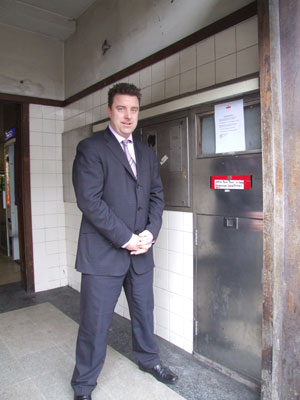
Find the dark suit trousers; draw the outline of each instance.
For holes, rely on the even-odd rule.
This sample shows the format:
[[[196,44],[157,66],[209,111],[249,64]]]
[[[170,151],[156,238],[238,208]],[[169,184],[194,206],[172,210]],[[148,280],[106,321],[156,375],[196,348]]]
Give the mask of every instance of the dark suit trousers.
[[[136,274],[131,266],[125,276],[103,276],[82,274],[80,314],[80,325],[78,333],[76,352],[76,363],[71,383],[76,395],[89,395],[95,387],[98,376],[103,366],[105,359],[109,328],[112,320],[114,310],[123,285],[129,307],[132,329],[132,340],[133,350],[138,362],[147,367],[153,367],[159,363],[158,349],[153,332],[153,311],[154,307],[153,290],[153,270],[141,275]]]

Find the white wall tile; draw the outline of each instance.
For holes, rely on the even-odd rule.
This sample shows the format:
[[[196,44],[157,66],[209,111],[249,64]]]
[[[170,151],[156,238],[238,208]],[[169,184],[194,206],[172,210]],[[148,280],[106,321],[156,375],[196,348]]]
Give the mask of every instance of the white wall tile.
[[[184,252],[183,251],[184,245],[184,239],[183,232],[178,230],[169,230],[168,233],[168,248],[170,251],[174,251],[180,253]]]
[[[184,270],[184,257],[183,253],[173,252],[175,251],[169,251],[168,254],[168,267],[169,271],[178,274],[183,274]]]
[[[154,250],[155,256],[155,265],[160,268],[163,269],[168,269],[168,252],[166,249],[160,248],[155,246],[155,252]]]
[[[183,229],[184,214],[183,212],[175,211],[169,211],[168,214],[168,228],[174,230],[178,230],[182,231]]]
[[[158,325],[169,330],[169,313],[167,310],[160,307],[156,307],[155,312],[155,316],[157,327]]]
[[[181,275],[170,272],[168,277],[169,283],[169,284],[168,288],[170,292],[178,295],[183,296],[184,294],[185,287],[184,286],[184,280],[182,276]]]
[[[30,104],[30,120],[32,120],[34,118],[42,118],[43,115],[42,110],[42,105],[34,104]]]
[[[167,290],[168,290],[168,281],[169,275],[167,270],[156,268],[155,271],[155,286],[162,289]]]
[[[165,97],[165,86],[164,81],[162,82],[160,82],[153,85],[152,86],[151,90],[152,102],[153,103],[160,101],[162,101]]]
[[[42,132],[43,130],[43,119],[41,118],[31,118],[30,121],[30,132]]]

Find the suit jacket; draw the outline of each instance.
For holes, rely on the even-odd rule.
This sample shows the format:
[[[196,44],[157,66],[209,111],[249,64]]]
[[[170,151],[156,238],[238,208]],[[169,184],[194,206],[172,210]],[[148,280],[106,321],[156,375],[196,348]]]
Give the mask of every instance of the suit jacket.
[[[131,261],[136,273],[141,274],[146,272],[154,267],[152,247],[145,254],[131,256],[128,250],[122,248],[121,246],[128,242],[133,232],[138,234],[147,229],[156,238],[160,230],[164,205],[162,184],[155,152],[139,141],[134,139],[134,146],[136,158],[137,180],[132,171],[125,154],[116,138],[107,127],[107,129],[81,141],[77,147],[77,151],[73,167],[73,182],[78,206],[82,212],[82,218],[79,237],[76,261],[76,270],[88,274],[115,276],[123,275],[128,269]]]

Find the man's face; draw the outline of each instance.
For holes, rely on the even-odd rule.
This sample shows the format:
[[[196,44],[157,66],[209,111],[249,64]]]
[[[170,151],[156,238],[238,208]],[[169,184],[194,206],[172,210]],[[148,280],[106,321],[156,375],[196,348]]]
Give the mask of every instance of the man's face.
[[[125,138],[128,138],[131,133],[133,132],[136,127],[138,122],[139,106],[139,102],[136,96],[117,94],[114,97],[112,107],[108,107],[108,113],[110,120],[111,125],[114,130],[119,134]]]

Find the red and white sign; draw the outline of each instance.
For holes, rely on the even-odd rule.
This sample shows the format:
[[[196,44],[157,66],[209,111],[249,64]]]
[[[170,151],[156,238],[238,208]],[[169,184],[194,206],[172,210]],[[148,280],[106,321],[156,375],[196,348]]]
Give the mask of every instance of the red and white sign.
[[[252,175],[224,175],[222,176],[211,176],[211,189],[218,190],[218,189],[225,190],[248,190],[252,188]]]

